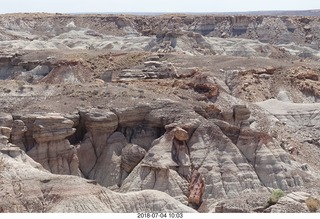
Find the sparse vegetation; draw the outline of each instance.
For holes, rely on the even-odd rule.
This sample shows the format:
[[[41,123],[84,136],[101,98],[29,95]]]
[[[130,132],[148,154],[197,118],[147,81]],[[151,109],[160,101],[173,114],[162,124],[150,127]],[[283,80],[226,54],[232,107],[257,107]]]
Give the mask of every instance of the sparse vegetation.
[[[276,204],[280,198],[284,196],[284,192],[280,189],[275,189],[272,193],[270,199],[269,197],[268,203],[270,206]]]
[[[11,91],[11,89],[5,88],[3,89],[4,93],[10,93]]]
[[[320,200],[311,197],[306,200],[306,204],[310,212],[317,212],[317,211],[320,207]]]

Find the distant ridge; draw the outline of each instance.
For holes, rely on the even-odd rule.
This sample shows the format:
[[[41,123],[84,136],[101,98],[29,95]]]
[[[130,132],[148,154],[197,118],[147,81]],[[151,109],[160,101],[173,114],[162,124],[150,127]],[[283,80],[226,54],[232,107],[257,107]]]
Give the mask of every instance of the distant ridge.
[[[241,12],[237,12],[223,13],[219,13],[222,14],[232,14],[236,15],[240,14],[249,15],[262,15],[283,16],[320,16],[320,9],[314,9],[312,10],[298,10],[290,11],[292,10],[286,11],[281,10],[277,11],[259,11]]]
[[[93,12],[73,13],[69,13],[72,14],[124,14],[139,15],[154,16],[166,14],[181,14],[202,15],[214,14],[223,15],[259,15],[280,16],[320,16],[320,9],[313,9],[311,10],[284,10],[264,11],[257,11],[237,12]]]

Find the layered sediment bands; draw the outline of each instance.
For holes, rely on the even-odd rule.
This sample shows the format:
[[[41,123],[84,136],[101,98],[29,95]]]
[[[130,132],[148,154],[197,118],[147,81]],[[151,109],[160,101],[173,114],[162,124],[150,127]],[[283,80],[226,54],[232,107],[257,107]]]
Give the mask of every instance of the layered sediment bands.
[[[287,190],[293,187],[303,186],[306,179],[311,176],[299,163],[290,160],[288,154],[267,134],[251,130],[246,124],[250,116],[250,111],[245,105],[234,105],[231,113],[230,123],[216,119],[205,119],[192,110],[185,109],[176,102],[164,102],[151,105],[138,105],[133,107],[81,110],[77,113],[63,115],[57,114],[14,116],[15,120],[11,120],[10,115],[6,115],[8,125],[12,125],[11,141],[16,143],[20,148],[32,148],[27,150],[27,154],[53,173],[83,176],[89,179],[95,180],[101,185],[124,192],[151,189],[162,191],[185,203],[190,199],[190,185],[193,171],[198,171],[203,180],[202,194],[193,194],[192,203],[200,205],[203,200],[210,200],[237,197],[244,191],[266,191],[266,187],[277,188]],[[74,146],[69,143],[68,138],[76,132],[74,127],[81,128],[83,133],[82,140]],[[24,137],[19,141],[19,135]],[[26,142],[33,142],[29,146]]]
[[[41,13],[5,15],[0,16],[0,126],[0,212],[194,212],[189,206],[201,212],[260,212],[297,211],[308,212],[305,203],[307,196],[316,198],[319,193],[319,123],[319,84],[320,74],[319,55],[320,17],[192,15],[176,14],[153,16],[113,15],[70,15]],[[266,207],[272,190],[276,188],[283,190],[286,195],[277,205]],[[291,193],[302,190],[308,193]]]
[[[234,127],[235,130],[238,129],[231,137],[232,141],[226,136],[221,134],[221,130],[224,132],[232,127],[227,128],[227,124],[216,121],[220,128],[212,124],[206,124],[199,127],[194,134],[188,143],[190,150],[191,162],[204,177],[205,185],[204,197],[208,198],[229,197],[234,197],[246,190],[257,191],[266,187],[277,188],[288,190],[290,187],[301,186],[307,181],[309,176],[297,162],[290,160],[288,154],[267,134],[256,132],[247,128],[241,129]]]
[[[233,110],[234,117],[231,123],[215,119],[206,119],[195,113],[191,113],[187,110],[182,111],[180,106],[173,103],[162,104],[170,108],[160,108],[159,104],[148,106],[144,112],[140,112],[141,107],[130,107],[128,115],[138,115],[136,119],[127,117],[119,128],[119,118],[123,117],[125,108],[121,109],[102,109],[82,110],[77,114],[34,114],[26,116],[14,116],[15,120],[9,115],[5,116],[6,125],[12,125],[11,137],[11,142],[16,142],[20,148],[32,148],[27,150],[27,154],[52,173],[81,176],[90,179],[90,183],[99,185],[122,192],[135,192],[143,190],[156,190],[166,193],[182,203],[198,208],[203,202],[212,203],[216,200],[224,200],[238,197],[247,192],[268,192],[268,188],[279,188],[286,191],[302,186],[312,178],[312,174],[298,162],[290,160],[289,155],[268,134],[254,131],[248,127],[238,124],[249,119],[250,111],[244,106],[235,106]],[[68,208],[64,208],[62,204],[52,206],[52,211],[90,211],[111,210],[100,203],[96,203],[96,198],[105,200],[106,193],[99,190],[97,197],[91,194],[86,197],[76,198],[70,193],[68,201],[61,196],[56,196],[60,203],[71,203]],[[151,144],[147,146],[132,143],[134,139],[132,133],[137,133],[137,126],[143,127],[147,130],[163,129],[162,133],[158,132],[148,137]],[[80,142],[74,146],[66,139],[75,133],[75,127],[82,128],[85,133]],[[79,204],[88,199],[96,205],[79,210]],[[34,142],[32,147],[26,144],[27,131]],[[119,209],[111,207],[112,212]],[[134,211],[135,207],[127,207]],[[21,135],[23,140],[18,140]]]
[[[12,116],[9,114],[0,112],[0,144],[4,145],[7,145],[8,141],[8,140],[10,137],[11,129],[13,121]],[[0,146],[1,148],[1,145]]]
[[[33,130],[33,137],[36,141],[38,144],[44,142],[55,141],[63,139],[71,135],[76,131],[72,128],[74,123],[70,120],[66,119],[66,118],[59,114],[48,114],[43,116],[40,115],[36,117],[34,122],[32,132]]]
[[[259,102],[256,104],[265,109],[279,120],[289,126],[310,127],[320,127],[320,113],[319,106],[320,108],[320,103],[307,104],[286,102],[272,99],[261,102]]]
[[[119,108],[114,108],[113,111],[118,117],[119,121],[119,126],[124,127],[132,127],[137,125],[138,124],[143,122],[146,116],[151,110],[151,108],[149,104],[137,104],[139,105],[133,107]]]
[[[190,155],[191,161],[194,166],[203,177],[205,186],[203,197],[205,199],[217,199],[227,197],[233,197],[237,196],[243,191],[248,189],[252,191],[262,188],[262,185],[253,168],[243,156],[235,144],[233,144],[231,140],[222,133],[218,126],[214,125],[213,123],[205,122],[195,131],[188,143],[190,150]]]
[[[249,130],[241,130],[238,141],[237,146],[241,152],[245,157],[253,166],[258,177],[262,184],[267,187],[278,188],[286,190],[290,187],[298,186],[302,186],[305,180],[304,177],[304,171],[296,166],[293,161],[291,162],[287,153],[280,147],[275,143],[271,136],[261,133],[254,132]]]
[[[77,16],[71,15],[62,15],[44,14],[36,18],[33,16],[17,18],[17,16],[7,15],[1,17],[0,22],[4,28],[9,28],[15,31],[24,31],[29,33],[30,37],[36,38],[36,33],[42,32],[49,27],[52,28],[51,32],[54,36],[58,36],[64,32],[75,30],[80,30],[89,26],[91,27],[90,32],[86,32],[86,36],[117,35],[125,35],[125,34],[150,36],[158,34],[159,35],[166,30],[177,32],[177,26],[179,31],[193,31],[205,36],[224,37],[238,37],[258,40],[274,44],[281,44],[293,42],[300,44],[306,44],[316,48],[315,40],[319,37],[320,32],[318,27],[319,19],[315,17],[307,17],[303,19],[299,17],[284,16],[280,17],[274,16],[219,16],[215,15],[201,16],[186,15],[162,16],[128,16],[96,15],[81,15]],[[9,34],[3,33],[1,39],[23,39],[17,34]],[[65,28],[60,28],[60,26],[54,25],[57,21]],[[37,23],[32,21],[37,19]]]
[[[121,187],[121,191],[134,191],[146,189],[153,189],[165,192],[176,198],[184,203],[187,203],[186,196],[188,193],[188,179],[191,174],[191,165],[189,156],[187,146],[182,143],[177,145],[175,141],[174,129],[169,132],[167,132],[161,137],[153,142],[152,146],[140,163],[123,182]]]
[[[70,145],[69,141],[66,138],[71,135],[76,131],[72,128],[74,123],[71,120],[67,119],[60,114],[50,114],[45,115],[36,115],[33,123],[32,132],[32,136],[36,143],[31,149],[27,151],[27,154],[36,161],[40,163],[45,168],[53,173],[60,174],[71,175],[75,175],[80,176],[79,166],[79,162],[76,150],[74,146]]]
[[[117,115],[110,111],[105,110],[91,109],[93,110],[85,111],[80,111],[80,116],[83,118],[85,127],[88,132],[87,133],[88,138],[92,143],[96,157],[100,156],[103,150],[106,145],[106,142],[109,136],[117,129],[118,125],[118,119]],[[81,143],[79,151],[81,151]]]
[[[18,16],[4,15],[0,17],[0,23],[4,27],[3,32],[0,36],[3,40],[0,44],[2,48],[27,50],[54,49],[90,49],[124,51],[147,51],[163,53],[180,52],[197,55],[227,55],[251,57],[261,56],[266,57],[288,57],[292,55],[304,58],[311,57],[318,57],[317,51],[319,44],[317,40],[320,36],[319,21],[318,17],[302,18],[298,17],[256,16],[219,16],[215,15],[201,16],[186,15],[156,16],[70,15],[64,15],[42,14],[41,16],[33,15]],[[0,70],[2,79],[12,78],[25,80],[29,82],[39,81],[61,83],[61,82],[78,83],[85,82],[91,70],[83,61],[59,62],[48,60],[43,62],[39,61],[30,66],[20,61],[16,54],[9,54],[3,58],[3,66]],[[130,69],[123,73],[124,78],[135,78],[139,77],[156,78],[163,78],[175,75],[174,71],[169,72],[170,65],[165,72],[151,71],[136,73]],[[56,77],[61,74],[64,77]],[[48,33],[47,29],[52,30]]]
[[[157,191],[145,191],[123,194],[114,192],[96,184],[96,181],[88,180],[73,176],[64,176],[52,174],[45,170],[22,152],[14,158],[0,152],[0,159],[6,166],[6,174],[0,173],[0,198],[1,212],[21,212],[25,213],[56,212],[68,212],[117,213],[149,212],[152,213],[161,211],[178,213],[179,212],[191,213],[195,211],[164,193]]]

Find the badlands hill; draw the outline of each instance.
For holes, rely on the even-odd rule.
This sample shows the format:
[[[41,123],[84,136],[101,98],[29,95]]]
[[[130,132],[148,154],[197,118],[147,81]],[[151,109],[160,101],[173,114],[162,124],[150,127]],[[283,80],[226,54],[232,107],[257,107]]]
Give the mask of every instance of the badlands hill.
[[[313,212],[320,211],[320,67],[319,60],[320,18],[297,16],[218,16],[178,15],[144,16],[122,15],[82,15],[44,14],[9,14],[0,16],[0,182],[0,212]],[[283,195],[279,200],[270,201],[271,194],[280,191]]]

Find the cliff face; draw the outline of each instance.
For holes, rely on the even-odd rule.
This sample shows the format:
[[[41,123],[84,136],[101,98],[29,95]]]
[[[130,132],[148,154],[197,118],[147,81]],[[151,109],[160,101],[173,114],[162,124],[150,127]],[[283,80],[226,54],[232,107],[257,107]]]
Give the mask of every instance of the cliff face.
[[[165,15],[161,16],[16,14],[0,16],[0,46],[3,50],[0,56],[0,179],[2,183],[0,193],[0,212],[148,212],[152,211],[205,212],[250,212],[309,211],[305,204],[308,197],[319,197],[319,126],[320,69],[318,55],[319,19],[315,17]],[[282,189],[287,195],[276,206],[267,206],[268,198],[273,189]]]

